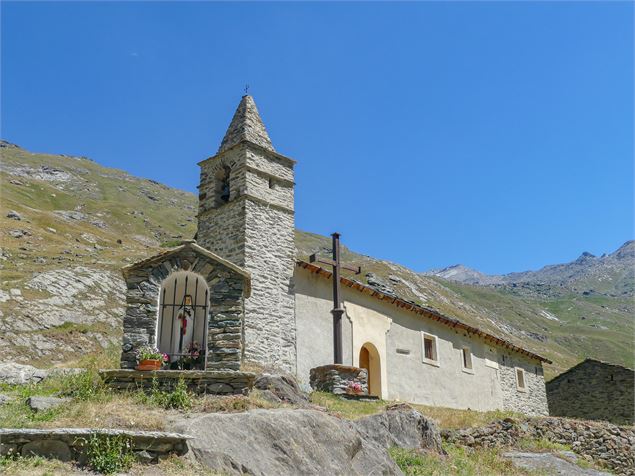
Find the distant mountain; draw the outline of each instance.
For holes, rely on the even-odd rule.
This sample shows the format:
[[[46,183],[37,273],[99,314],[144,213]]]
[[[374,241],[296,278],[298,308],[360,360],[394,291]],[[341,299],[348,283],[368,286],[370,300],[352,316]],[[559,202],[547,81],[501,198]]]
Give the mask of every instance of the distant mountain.
[[[501,276],[485,274],[461,264],[457,264],[442,269],[432,270],[422,274],[437,276],[442,278],[467,284],[484,285],[501,284],[503,281]]]
[[[11,361],[41,365],[73,365],[73,361],[97,349],[110,346],[118,352],[124,306],[124,287],[120,267],[151,255],[182,238],[191,238],[196,230],[197,196],[120,170],[104,167],[85,157],[35,153],[6,142],[0,142],[0,184],[0,362]],[[633,241],[610,255],[598,258],[586,255],[572,263],[545,267],[540,271],[492,277],[458,265],[438,271],[433,275],[420,274],[398,264],[358,254],[344,247],[343,259],[362,266],[362,274],[350,278],[432,308],[507,339],[553,360],[555,364],[546,368],[546,376],[552,376],[588,357],[632,366],[632,338],[634,330],[633,273]],[[331,243],[329,237],[296,231],[297,257],[306,259],[313,252],[329,254]]]
[[[569,263],[550,265],[544,267],[537,271],[530,271],[510,273],[505,275],[488,275],[461,265],[457,265],[439,270],[432,270],[423,274],[435,276],[462,283],[485,286],[542,286],[547,285],[563,288],[586,295],[593,294],[617,297],[629,297],[634,295],[635,285],[635,241],[631,240],[626,242],[615,252],[597,257],[590,253],[584,252],[575,260]]]

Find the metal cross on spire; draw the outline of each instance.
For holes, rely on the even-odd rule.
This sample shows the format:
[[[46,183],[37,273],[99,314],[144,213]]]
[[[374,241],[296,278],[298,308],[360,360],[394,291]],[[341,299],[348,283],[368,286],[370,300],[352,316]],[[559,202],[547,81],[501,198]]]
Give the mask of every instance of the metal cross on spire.
[[[248,93],[248,89],[249,91],[250,85],[248,84],[246,84],[244,89],[246,96]]]
[[[334,356],[334,364],[343,364],[342,347],[342,316],[345,310],[341,307],[340,288],[340,278],[341,270],[344,269],[351,271],[357,274],[361,274],[361,267],[351,267],[341,264],[340,259],[340,234],[336,232],[332,234],[332,259],[324,258],[318,258],[316,254],[312,254],[309,258],[310,263],[316,262],[332,266],[333,271],[332,275],[333,283],[333,308],[331,312],[333,316],[333,334]]]

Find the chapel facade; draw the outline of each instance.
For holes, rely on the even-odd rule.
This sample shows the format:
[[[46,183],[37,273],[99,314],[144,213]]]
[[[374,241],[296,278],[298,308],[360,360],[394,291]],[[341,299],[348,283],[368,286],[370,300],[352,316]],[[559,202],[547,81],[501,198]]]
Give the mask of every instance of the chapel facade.
[[[195,344],[202,348],[199,368],[239,370],[242,362],[251,361],[271,365],[296,375],[301,384],[308,388],[310,369],[333,363],[332,273],[316,265],[295,258],[294,161],[275,150],[251,96],[245,95],[241,101],[216,154],[201,162],[197,239],[123,269],[128,288],[121,368],[132,368],[135,348],[145,344],[156,345],[176,361]],[[479,410],[507,409],[537,415],[548,414],[542,365],[547,359],[434,310],[393,296],[357,281],[341,278],[343,307],[343,364],[367,369],[369,393],[382,398],[431,405]],[[189,333],[174,333],[174,324],[191,326]]]

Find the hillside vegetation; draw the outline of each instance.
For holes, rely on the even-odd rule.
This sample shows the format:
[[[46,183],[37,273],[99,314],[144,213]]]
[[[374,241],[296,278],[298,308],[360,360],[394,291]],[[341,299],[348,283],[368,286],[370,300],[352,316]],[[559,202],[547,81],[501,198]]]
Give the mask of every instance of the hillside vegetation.
[[[192,238],[196,229],[196,197],[192,194],[171,188],[150,180],[131,176],[123,171],[104,167],[86,158],[30,152],[4,141],[1,145],[0,185],[1,189],[0,232],[2,237],[0,299],[0,348],[4,349],[2,360],[46,366],[69,365],[89,352],[118,344],[123,310],[123,283],[119,269],[129,263],[150,255],[181,238]],[[633,267],[634,245],[631,241],[612,255],[611,268],[616,272],[580,273],[575,286],[565,279],[544,280],[499,280],[473,285],[415,272],[397,264],[360,255],[345,248],[344,259],[362,265],[363,274],[354,278],[383,290],[435,309],[512,341],[555,362],[545,370],[549,378],[586,357],[630,365],[632,360],[633,312],[633,279],[629,272]],[[299,258],[306,258],[311,252],[330,252],[330,238],[298,231],[295,239]]]

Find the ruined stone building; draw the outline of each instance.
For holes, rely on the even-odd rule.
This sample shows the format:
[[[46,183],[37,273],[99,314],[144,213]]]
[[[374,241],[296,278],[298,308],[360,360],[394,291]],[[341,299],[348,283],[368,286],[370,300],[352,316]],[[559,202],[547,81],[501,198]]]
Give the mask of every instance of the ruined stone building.
[[[622,425],[633,425],[635,421],[635,371],[625,367],[592,359],[587,359],[549,381],[546,386],[549,409],[552,415],[593,420],[603,420]]]
[[[124,321],[123,369],[134,366],[134,349],[149,342],[170,355],[184,353],[194,341],[202,343],[203,359],[197,365],[206,369],[238,369],[245,360],[277,366],[295,374],[303,385],[308,385],[310,368],[333,362],[331,273],[311,263],[296,260],[294,238],[294,161],[275,150],[251,96],[243,97],[216,154],[200,162],[198,229],[195,242],[190,242],[123,269],[128,286],[128,308]],[[370,393],[385,398],[432,405],[480,410],[509,409],[532,414],[548,414],[542,364],[548,360],[502,339],[429,309],[385,294],[356,281],[342,278],[344,364],[368,368]],[[189,324],[183,340],[175,335],[174,327]]]

